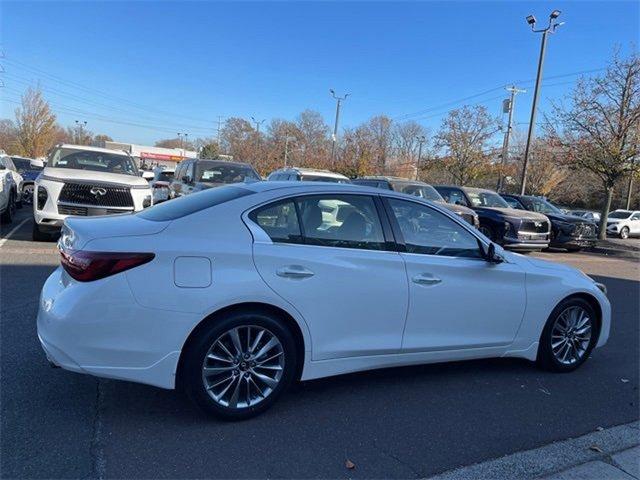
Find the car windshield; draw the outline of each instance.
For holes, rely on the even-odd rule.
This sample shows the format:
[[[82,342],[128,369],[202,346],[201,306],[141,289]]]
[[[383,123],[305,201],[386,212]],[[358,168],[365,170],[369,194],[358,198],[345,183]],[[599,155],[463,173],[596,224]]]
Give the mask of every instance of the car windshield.
[[[471,201],[473,206],[478,207],[508,208],[510,208],[506,201],[496,193],[491,192],[487,191],[466,191],[467,194]]]
[[[543,199],[537,198],[528,199],[531,209],[534,211],[541,213],[562,214],[562,212],[556,207]]]
[[[138,176],[139,172],[132,159],[127,155],[97,151],[71,149],[65,148],[59,148],[54,153],[50,161],[47,165],[51,167],[87,170],[101,172],[124,174]]]
[[[225,184],[240,183],[246,180],[261,180],[256,173],[250,166],[239,164],[231,164],[202,162],[197,165],[196,181],[208,183],[221,183]]]
[[[349,179],[344,178],[324,176],[320,175],[312,175],[304,174],[301,179],[303,181],[311,181],[322,182],[337,183],[346,184],[351,183]]]
[[[632,212],[628,211],[615,211],[611,213],[610,213],[608,217],[608,218],[619,219],[626,219],[630,216]]]
[[[444,201],[443,197],[430,185],[410,184],[400,184],[396,187],[396,191],[397,191],[429,200],[434,201]]]

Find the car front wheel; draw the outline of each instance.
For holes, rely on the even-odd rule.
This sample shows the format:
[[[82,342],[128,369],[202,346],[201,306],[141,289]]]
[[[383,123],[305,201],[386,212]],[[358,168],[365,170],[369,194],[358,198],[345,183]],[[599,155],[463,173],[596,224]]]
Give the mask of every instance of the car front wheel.
[[[248,418],[258,414],[270,407],[293,380],[296,370],[297,358],[294,339],[290,331],[276,318],[260,312],[250,313],[231,313],[223,319],[217,319],[202,330],[196,340],[187,348],[181,372],[188,395],[202,409],[224,419],[237,420]]]
[[[597,337],[598,318],[594,309],[585,299],[575,297],[564,300],[554,309],[547,322],[541,336],[537,361],[538,365],[544,369],[557,372],[567,372],[575,370],[586,361],[595,345]]]
[[[15,216],[16,208],[15,192],[12,190],[9,195],[8,203],[5,211],[2,215],[1,219],[2,223],[12,223]]]
[[[629,229],[628,227],[624,227],[620,230],[619,235],[621,239],[628,239],[629,237]]]

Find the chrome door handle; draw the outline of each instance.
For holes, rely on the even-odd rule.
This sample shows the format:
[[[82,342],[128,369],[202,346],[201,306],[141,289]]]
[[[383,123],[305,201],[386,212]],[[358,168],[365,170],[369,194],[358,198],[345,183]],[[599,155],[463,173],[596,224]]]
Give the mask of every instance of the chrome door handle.
[[[440,283],[441,283],[442,280],[430,274],[420,274],[413,277],[412,280],[414,283],[422,285],[434,285]]]
[[[315,273],[309,270],[304,267],[297,265],[289,265],[276,270],[276,274],[281,277],[290,278],[301,279],[311,277]]]

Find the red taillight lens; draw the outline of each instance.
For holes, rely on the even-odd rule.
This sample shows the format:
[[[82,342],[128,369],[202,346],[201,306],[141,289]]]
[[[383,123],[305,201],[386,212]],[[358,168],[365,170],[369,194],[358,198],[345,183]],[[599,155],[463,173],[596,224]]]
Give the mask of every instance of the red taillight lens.
[[[151,261],[156,256],[152,253],[103,252],[61,250],[61,264],[71,277],[79,281],[85,282],[97,280],[142,265]]]

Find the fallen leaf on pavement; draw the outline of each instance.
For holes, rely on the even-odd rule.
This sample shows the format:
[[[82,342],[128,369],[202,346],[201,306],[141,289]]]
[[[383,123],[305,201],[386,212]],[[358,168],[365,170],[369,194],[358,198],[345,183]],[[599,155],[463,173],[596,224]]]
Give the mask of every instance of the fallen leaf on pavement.
[[[604,452],[600,447],[596,445],[593,445],[588,448],[591,450],[600,453],[604,453]]]
[[[543,393],[547,395],[551,395],[551,394],[547,389],[543,388],[539,388],[539,390]]]
[[[628,383],[629,381],[629,379],[623,378],[621,378],[621,382],[624,383]]]
[[[603,431],[604,429],[603,427],[599,426],[597,428],[596,426],[596,431]]]
[[[348,459],[345,462],[345,466],[346,468],[351,470],[355,468],[355,464]]]

